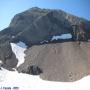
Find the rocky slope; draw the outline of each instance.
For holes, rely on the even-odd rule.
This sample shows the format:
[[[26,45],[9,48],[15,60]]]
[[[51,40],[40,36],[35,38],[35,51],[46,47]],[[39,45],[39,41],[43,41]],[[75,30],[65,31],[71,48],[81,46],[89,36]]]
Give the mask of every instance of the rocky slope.
[[[44,40],[50,40],[51,37],[55,35],[59,35],[65,33],[72,33],[72,25],[74,24],[78,24],[80,20],[81,21],[85,22],[84,23],[84,25],[86,32],[90,32],[90,21],[88,21],[84,19],[74,16],[64,12],[65,11],[58,10],[42,9],[35,7],[33,8],[32,8],[28,10],[18,14],[14,16],[14,17],[11,22],[9,27],[5,29],[0,32],[0,42],[4,42],[5,40],[5,42],[9,40],[14,42],[21,41],[25,42],[28,45],[36,44]]]
[[[24,64],[21,65],[18,69],[19,72],[26,72],[27,74],[28,67],[31,66],[35,65],[39,67],[44,72],[40,74],[40,76],[42,79],[54,81],[74,81],[80,79],[85,76],[90,74],[90,42],[86,43],[82,42],[79,46],[77,42],[65,42],[63,43],[49,44],[37,46],[34,46],[29,49],[25,52],[27,56],[26,55]]]
[[[15,15],[10,24],[9,27],[6,28],[0,32],[0,61],[1,59],[3,63],[3,67],[10,69],[16,67],[18,60],[17,60],[15,55],[12,50],[11,47],[10,43],[15,43],[21,41],[28,45],[28,50],[27,48],[26,54],[25,63],[21,65],[21,66],[17,68],[19,72],[31,72],[33,71],[28,71],[28,65],[30,70],[30,66],[35,65],[35,67],[32,67],[32,70],[39,70],[41,73],[42,71],[41,78],[50,80],[61,81],[73,81],[82,78],[85,74],[89,73],[89,51],[90,53],[89,46],[90,42],[85,42],[82,44],[81,45],[83,46],[78,45],[75,41],[74,43],[72,38],[67,40],[57,40],[52,42],[51,40],[53,36],[61,36],[59,35],[70,33],[72,36],[73,34],[73,30],[72,25],[78,25],[81,20],[84,24],[84,29],[87,34],[89,40],[90,38],[90,21],[71,15],[61,10],[47,9],[41,9],[37,7],[35,7],[30,9],[16,15]],[[33,45],[39,45],[41,46],[34,46],[33,48]],[[40,45],[41,44],[46,44],[44,45]],[[58,44],[55,43],[58,42]],[[78,67],[78,69],[75,68]],[[39,74],[39,72],[36,73]],[[77,76],[75,75],[76,73],[77,75]],[[66,66],[65,68],[63,67]]]

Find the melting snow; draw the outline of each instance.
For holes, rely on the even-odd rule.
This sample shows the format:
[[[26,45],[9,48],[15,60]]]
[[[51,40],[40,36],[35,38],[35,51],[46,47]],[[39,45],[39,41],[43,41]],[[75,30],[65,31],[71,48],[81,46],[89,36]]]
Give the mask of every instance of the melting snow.
[[[0,64],[2,64],[2,61],[0,59]]]
[[[21,42],[17,43],[17,45],[23,48],[27,48],[26,44],[20,41]]]
[[[48,41],[46,40],[44,40],[40,42],[41,44],[46,43],[48,43]]]
[[[61,39],[71,39],[72,37],[72,35],[68,33],[69,34],[64,34],[56,36],[53,36],[51,40],[51,41]]]
[[[78,81],[74,82],[68,82],[70,83],[66,82],[55,82],[45,81],[41,79],[37,76],[33,76],[26,74],[19,73],[16,71],[10,71],[3,69],[1,70],[0,71],[0,79],[2,79],[0,82],[0,88],[3,87],[9,87],[14,88],[12,87],[17,87],[20,89],[8,89],[11,90],[90,90],[90,84],[89,86],[90,80],[90,76],[88,76]],[[0,89],[1,90],[9,90],[7,89]]]
[[[18,62],[17,67],[23,63],[24,63],[25,59],[24,60],[25,55],[24,51],[25,51],[27,47],[23,42],[19,42],[19,43],[14,44],[16,43],[11,43],[12,50],[16,56],[16,57],[18,60]]]
[[[10,37],[13,38],[15,38],[15,36]]]

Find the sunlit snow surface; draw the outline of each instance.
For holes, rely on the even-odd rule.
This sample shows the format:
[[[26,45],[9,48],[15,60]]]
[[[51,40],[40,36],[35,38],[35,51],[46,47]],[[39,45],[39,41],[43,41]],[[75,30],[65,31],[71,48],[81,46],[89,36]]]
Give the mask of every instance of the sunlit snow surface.
[[[51,41],[55,40],[64,39],[71,39],[72,37],[72,35],[68,33],[69,34],[65,34],[54,36],[52,37]]]
[[[9,71],[5,69],[2,68],[2,70],[0,70],[0,86],[0,90],[86,90],[90,90],[90,83],[89,85],[90,81],[90,76],[88,76],[78,81],[74,82],[65,82],[67,83],[63,82],[56,82],[46,81],[39,78],[39,76],[34,76],[26,74],[19,73],[16,71]],[[20,42],[16,44],[15,43],[11,43],[12,49],[18,59],[22,61],[19,61],[18,65],[22,64],[24,61],[24,55],[25,57],[24,51],[26,50],[26,46],[23,46],[25,45],[21,42]],[[1,89],[2,88],[4,88],[2,87],[6,88],[10,87],[12,89]],[[13,88],[13,87],[17,87],[17,89],[14,88],[14,89]]]
[[[25,51],[27,47],[24,43],[20,41],[21,42],[15,43],[11,43],[12,50],[16,56],[16,57],[18,60],[18,62],[17,67],[23,63],[24,63],[25,59],[24,60],[25,55],[24,51]]]
[[[67,83],[63,82],[57,82],[45,81],[41,79],[37,76],[33,76],[26,74],[19,73],[16,71],[10,71],[3,69],[1,70],[0,71],[0,79],[2,78],[2,80],[0,80],[0,88],[1,87],[9,87],[14,88],[12,87],[17,87],[20,89],[9,89],[12,90],[90,90],[90,76],[88,76],[78,81],[74,82],[68,82],[70,83],[66,82]],[[5,90],[7,90],[6,88]]]

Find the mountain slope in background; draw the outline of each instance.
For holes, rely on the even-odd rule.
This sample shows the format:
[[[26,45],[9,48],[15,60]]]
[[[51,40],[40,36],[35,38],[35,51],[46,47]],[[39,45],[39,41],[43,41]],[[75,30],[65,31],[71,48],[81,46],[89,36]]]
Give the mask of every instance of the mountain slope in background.
[[[89,55],[90,49],[90,42],[84,42],[80,44],[82,45],[77,44],[77,42],[73,42],[73,30],[72,25],[79,24],[80,20],[81,21],[84,23],[84,27],[86,34],[87,32],[88,39],[90,39],[90,21],[71,15],[61,10],[41,9],[37,7],[35,7],[23,12],[16,15],[15,15],[10,24],[10,26],[0,32],[0,61],[1,59],[3,63],[2,65],[3,67],[11,70],[13,68],[18,68],[16,69],[20,72],[24,72],[23,71],[27,73],[29,67],[34,65],[39,67],[42,71],[43,72],[40,76],[41,78],[49,80],[60,81],[74,81],[79,79],[88,74],[89,74],[89,70],[90,64],[89,58],[90,54]],[[11,43],[13,43],[13,45],[18,42],[22,42],[26,44],[28,46],[26,52],[25,62],[18,67],[17,66],[19,60],[16,55],[12,49]],[[18,51],[21,50],[18,46],[17,52]],[[66,36],[66,38],[64,37],[64,39],[61,37],[65,36]],[[38,46],[32,46],[34,45],[40,45]],[[67,34],[68,36],[69,34],[68,39],[67,38]],[[34,69],[38,67],[33,67]],[[41,44],[45,44],[46,45],[41,45]],[[58,44],[56,43],[57,41],[58,43]]]
[[[44,40],[49,40],[52,36],[57,35],[63,34],[66,33],[72,33],[72,25],[75,24],[79,24],[79,21],[83,21],[84,23],[84,25],[86,32],[90,32],[90,21],[88,21],[84,19],[68,14],[63,11],[59,10],[42,9],[35,7],[33,8],[32,8],[24,12],[18,14],[14,16],[14,17],[11,22],[9,27],[4,30],[3,29],[0,33],[0,41],[1,43],[5,41],[11,40],[15,42],[15,41],[19,42],[17,41],[22,41],[28,45],[36,44]]]

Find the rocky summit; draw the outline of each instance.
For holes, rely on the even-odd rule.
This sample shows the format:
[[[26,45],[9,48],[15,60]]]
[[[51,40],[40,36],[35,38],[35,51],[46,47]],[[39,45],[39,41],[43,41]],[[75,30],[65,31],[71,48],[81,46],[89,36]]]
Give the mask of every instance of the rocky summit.
[[[18,72],[26,73],[34,75],[40,75],[41,78],[46,80],[57,81],[75,81],[80,79],[85,76],[90,74],[90,27],[90,21],[70,14],[65,12],[61,10],[51,9],[43,9],[36,7],[34,7],[29,9],[14,16],[14,18],[12,19],[10,24],[9,27],[5,28],[4,30],[0,31],[0,61],[2,61],[2,65],[1,63],[0,66],[1,66],[7,69],[11,70],[14,68],[15,68],[19,71]],[[16,55],[17,51],[19,52],[22,48],[19,50],[15,51],[16,53],[13,52],[12,48],[11,43],[16,43],[20,42],[23,42],[26,46],[27,44],[27,49],[22,49],[25,50],[25,60],[21,65],[17,67],[17,65],[19,61]],[[21,59],[23,58],[20,55]],[[20,54],[18,54],[18,58]]]

